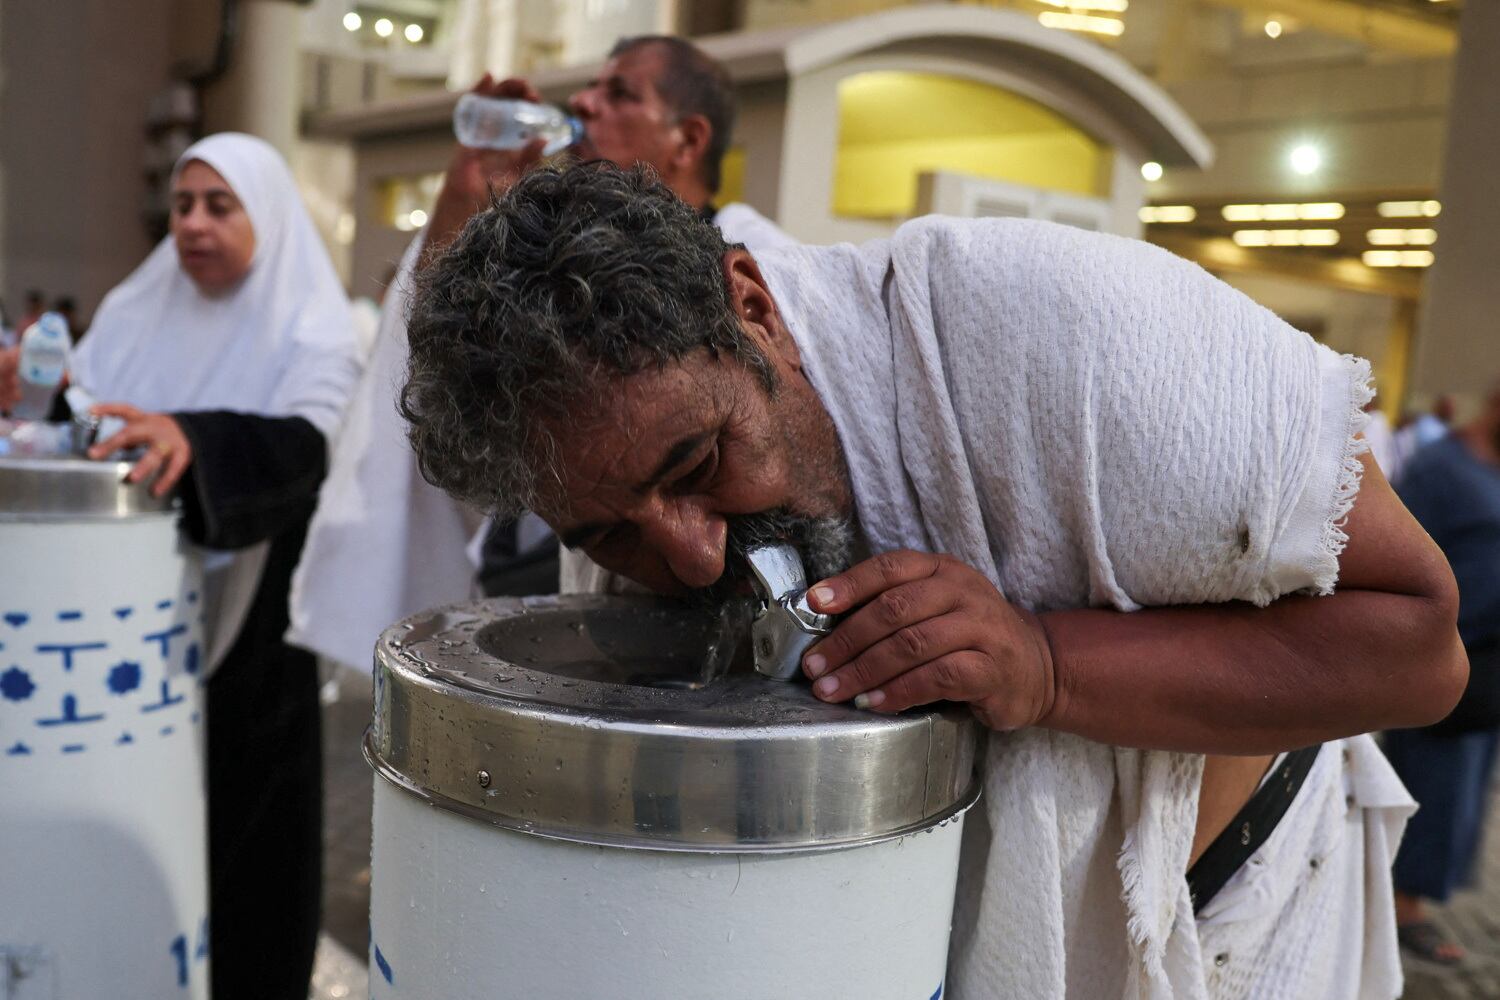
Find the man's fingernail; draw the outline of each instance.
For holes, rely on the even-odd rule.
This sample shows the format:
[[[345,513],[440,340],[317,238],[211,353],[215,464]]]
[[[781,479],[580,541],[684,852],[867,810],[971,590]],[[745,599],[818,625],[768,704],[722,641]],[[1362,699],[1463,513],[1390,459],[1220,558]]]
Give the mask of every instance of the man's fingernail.
[[[821,696],[826,697],[830,696],[838,689],[838,680],[833,677],[825,677],[818,681],[814,686],[816,693]]]
[[[834,599],[835,593],[832,587],[825,586],[817,586],[812,588],[811,595],[820,605],[826,605]]]
[[[820,654],[813,653],[808,655],[805,659],[805,669],[808,675],[815,679],[821,676],[827,670],[827,662],[825,657]]]

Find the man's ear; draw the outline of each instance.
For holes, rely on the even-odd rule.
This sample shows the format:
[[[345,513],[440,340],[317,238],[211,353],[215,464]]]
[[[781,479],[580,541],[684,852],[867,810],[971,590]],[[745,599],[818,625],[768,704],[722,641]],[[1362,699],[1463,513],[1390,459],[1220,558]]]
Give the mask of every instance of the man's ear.
[[[722,258],[722,267],[731,306],[736,319],[747,334],[769,356],[780,359],[782,363],[794,370],[801,371],[800,350],[783,321],[758,265],[748,251],[742,248],[732,248]]]
[[[676,123],[679,139],[678,143],[672,154],[674,165],[682,175],[698,175],[702,170],[702,165],[712,138],[712,127],[706,117],[702,115],[692,114],[681,117]]]

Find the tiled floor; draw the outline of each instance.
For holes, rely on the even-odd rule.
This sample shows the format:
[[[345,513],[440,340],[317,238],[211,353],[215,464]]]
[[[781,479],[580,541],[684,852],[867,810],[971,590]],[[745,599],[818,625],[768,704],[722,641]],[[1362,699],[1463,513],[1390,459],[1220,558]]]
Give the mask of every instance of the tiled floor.
[[[362,755],[361,744],[371,711],[371,681],[369,675],[341,667],[324,688],[324,771],[325,779],[323,932],[355,956],[368,955],[368,910],[369,902],[372,772]]]
[[[1435,910],[1436,922],[1466,948],[1469,954],[1465,962],[1456,968],[1436,968],[1423,963],[1407,962],[1407,988],[1402,1000],[1500,1000],[1500,784],[1492,789],[1489,813],[1489,822],[1479,885],[1475,891],[1460,893],[1445,907]]]
[[[371,683],[365,674],[341,668],[325,688],[324,740],[325,750],[325,852],[324,937],[320,946],[312,1000],[336,1000],[367,995],[369,863],[372,773],[361,755],[361,740],[370,715]],[[1488,839],[1481,890],[1463,894],[1436,913],[1438,922],[1470,950],[1469,960],[1457,969],[1440,969],[1408,963],[1405,1000],[1500,1000],[1500,829]],[[1492,819],[1500,824],[1500,793],[1498,789],[1490,807]]]

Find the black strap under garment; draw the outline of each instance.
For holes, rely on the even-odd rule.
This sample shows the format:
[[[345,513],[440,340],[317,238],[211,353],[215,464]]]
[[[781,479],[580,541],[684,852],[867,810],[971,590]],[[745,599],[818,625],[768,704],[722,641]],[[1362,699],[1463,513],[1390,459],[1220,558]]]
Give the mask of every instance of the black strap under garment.
[[[1221,832],[1186,873],[1195,914],[1200,913],[1232,877],[1266,841],[1289,808],[1316,761],[1321,744],[1288,753],[1278,768],[1257,790],[1225,829]]]

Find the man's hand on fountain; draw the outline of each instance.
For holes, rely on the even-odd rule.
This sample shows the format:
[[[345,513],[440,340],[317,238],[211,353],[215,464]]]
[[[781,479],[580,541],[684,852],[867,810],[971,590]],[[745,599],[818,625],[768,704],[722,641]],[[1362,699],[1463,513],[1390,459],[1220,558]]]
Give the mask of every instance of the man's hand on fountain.
[[[858,706],[888,713],[939,700],[968,702],[984,725],[1003,730],[1031,726],[1046,718],[1055,701],[1056,681],[1048,638],[1037,616],[1011,605],[982,574],[952,557],[905,550],[878,555],[813,586],[808,601],[817,612],[846,615],[832,633],[807,652],[802,665],[820,699],[835,702],[853,698]]]

